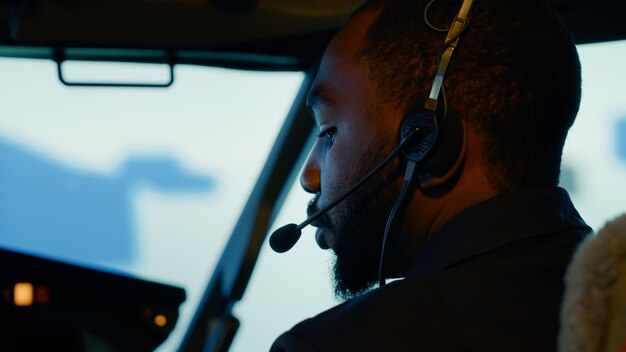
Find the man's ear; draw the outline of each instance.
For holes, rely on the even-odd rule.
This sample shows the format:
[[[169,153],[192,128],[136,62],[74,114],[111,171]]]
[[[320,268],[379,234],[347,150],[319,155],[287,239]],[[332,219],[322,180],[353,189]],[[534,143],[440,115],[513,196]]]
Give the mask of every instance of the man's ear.
[[[430,156],[425,160],[423,165],[418,169],[417,180],[421,189],[427,191],[445,184],[450,185],[454,184],[463,167],[466,156],[467,144],[467,138],[465,125],[462,119],[458,115],[452,116],[446,121],[446,125],[442,127],[442,131],[432,156]]]

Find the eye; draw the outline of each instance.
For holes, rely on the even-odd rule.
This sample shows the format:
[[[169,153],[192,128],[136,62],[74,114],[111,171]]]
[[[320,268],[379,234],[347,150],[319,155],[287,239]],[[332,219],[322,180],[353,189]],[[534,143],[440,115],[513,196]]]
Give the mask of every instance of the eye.
[[[319,133],[318,138],[327,138],[331,146],[334,142],[336,130],[336,128],[335,127],[331,127],[331,128],[326,129]]]

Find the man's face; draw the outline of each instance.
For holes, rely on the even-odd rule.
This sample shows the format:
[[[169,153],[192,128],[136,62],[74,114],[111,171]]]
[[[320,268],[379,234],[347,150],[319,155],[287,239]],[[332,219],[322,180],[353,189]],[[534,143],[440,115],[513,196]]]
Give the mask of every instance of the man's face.
[[[301,184],[306,191],[316,195],[308,210],[309,215],[335,199],[382,160],[396,145],[396,133],[400,119],[399,113],[392,103],[384,100],[375,84],[369,79],[367,59],[358,55],[367,29],[377,14],[373,12],[366,12],[356,16],[341,30],[328,47],[322,59],[318,73],[308,98],[308,104],[319,127],[319,135],[308,158],[301,176]],[[390,165],[318,221],[312,224],[317,227],[316,239],[321,248],[332,248],[336,255],[334,268],[335,290],[338,297],[347,298],[363,293],[376,282],[383,232],[388,215],[399,190],[398,161],[394,160]]]

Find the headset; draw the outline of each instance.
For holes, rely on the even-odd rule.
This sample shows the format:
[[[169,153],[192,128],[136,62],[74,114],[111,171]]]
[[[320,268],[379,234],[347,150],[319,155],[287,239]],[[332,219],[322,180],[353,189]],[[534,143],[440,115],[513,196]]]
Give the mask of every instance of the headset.
[[[459,42],[462,33],[468,28],[470,11],[474,0],[464,0],[459,11],[448,30],[443,47],[437,59],[436,72],[428,97],[422,108],[415,111],[408,112],[404,118],[398,133],[399,145],[410,139],[408,145],[402,148],[402,156],[406,166],[403,186],[388,218],[383,237],[379,265],[379,286],[385,286],[384,257],[388,235],[392,228],[398,211],[404,201],[410,187],[416,175],[420,180],[420,184],[427,183],[429,179],[443,175],[452,168],[458,159],[465,143],[464,130],[463,124],[458,114],[448,112],[443,83],[447,69],[453,53]],[[428,19],[428,10],[435,0],[431,0],[427,5],[424,11],[424,22],[432,29],[439,31],[446,31],[432,25]],[[442,106],[438,105],[440,92],[442,97]]]
[[[392,228],[397,214],[416,176],[420,181],[420,186],[427,185],[430,179],[440,177],[453,168],[463,150],[465,144],[463,123],[457,114],[448,112],[443,83],[448,66],[462,34],[468,27],[473,0],[464,0],[449,29],[441,29],[434,26],[428,21],[428,9],[437,0],[431,0],[427,5],[424,12],[424,22],[432,29],[448,33],[436,63],[436,73],[427,99],[422,108],[409,112],[404,116],[398,132],[398,144],[388,156],[358,181],[325,206],[299,224],[288,224],[275,231],[270,237],[270,246],[275,252],[283,253],[292,248],[299,239],[303,228],[333,208],[381,170],[386,165],[398,155],[402,154],[402,162],[406,165],[403,186],[398,197],[391,210],[384,230],[379,265],[379,286],[385,286],[384,257],[388,234]],[[443,104],[438,104],[440,92]]]
[[[399,132],[399,140],[401,141],[408,137],[411,132],[417,129],[419,137],[401,152],[405,160],[420,163],[420,170],[437,174],[446,171],[456,160],[463,144],[463,128],[460,118],[454,113],[448,114],[443,81],[453,53],[459,42],[461,34],[465,31],[469,23],[469,13],[473,4],[473,0],[464,0],[460,10],[449,29],[442,50],[437,59],[436,73],[430,91],[429,96],[421,109],[410,112],[405,116]],[[444,30],[434,27],[428,20],[428,9],[435,0],[430,0],[424,12],[424,21],[431,28],[438,31]],[[439,104],[440,92],[442,97],[442,108]],[[433,148],[438,143],[435,154]]]

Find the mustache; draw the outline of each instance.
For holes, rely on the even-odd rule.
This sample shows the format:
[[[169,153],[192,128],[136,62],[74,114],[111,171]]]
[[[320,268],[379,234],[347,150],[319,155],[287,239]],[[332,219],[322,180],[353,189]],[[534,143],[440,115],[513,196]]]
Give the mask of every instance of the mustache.
[[[331,220],[328,213],[326,213],[311,223],[311,226],[328,228],[331,227]],[[317,196],[310,200],[307,206],[307,217],[310,217],[321,209],[319,205],[319,196]]]

